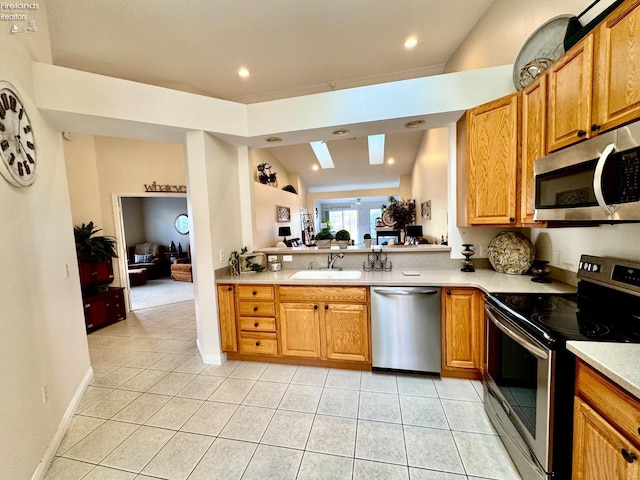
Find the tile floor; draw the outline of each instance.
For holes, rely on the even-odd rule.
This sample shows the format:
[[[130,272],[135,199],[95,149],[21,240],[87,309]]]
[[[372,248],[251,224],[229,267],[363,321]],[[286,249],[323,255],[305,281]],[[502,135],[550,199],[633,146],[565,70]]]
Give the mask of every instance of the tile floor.
[[[185,302],[137,311],[124,321],[91,334],[88,339],[95,377],[87,390],[46,476],[46,480],[215,479],[307,479],[516,480],[520,479],[482,408],[480,382],[250,362],[227,361],[222,367],[202,364],[195,345],[194,302]]]

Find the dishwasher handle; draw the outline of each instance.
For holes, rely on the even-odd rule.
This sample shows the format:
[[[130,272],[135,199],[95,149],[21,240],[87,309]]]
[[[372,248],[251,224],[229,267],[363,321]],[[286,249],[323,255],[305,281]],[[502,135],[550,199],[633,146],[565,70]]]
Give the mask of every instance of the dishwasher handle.
[[[439,293],[438,291],[430,288],[426,289],[422,288],[395,288],[389,289],[381,288],[377,288],[373,290],[375,294],[386,295],[434,295]]]

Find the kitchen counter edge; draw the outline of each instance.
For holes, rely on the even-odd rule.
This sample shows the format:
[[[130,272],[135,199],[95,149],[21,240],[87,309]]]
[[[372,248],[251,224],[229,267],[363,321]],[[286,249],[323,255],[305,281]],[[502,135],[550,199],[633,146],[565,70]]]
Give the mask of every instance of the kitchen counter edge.
[[[292,285],[355,286],[423,286],[456,287],[470,287],[479,289],[487,293],[508,292],[531,293],[575,293],[575,287],[558,281],[548,284],[531,282],[531,276],[523,275],[510,275],[496,272],[489,269],[479,269],[470,273],[462,272],[457,269],[401,269],[390,272],[362,272],[359,279],[330,279],[314,280],[289,278],[298,270],[282,270],[278,272],[266,272],[242,274],[238,276],[232,276],[227,273],[216,275],[216,284],[269,284]],[[406,275],[402,272],[412,273],[414,275]]]
[[[640,399],[640,370],[638,366],[640,362],[640,344],[607,342],[573,341],[567,341],[567,349],[579,358],[639,399]]]

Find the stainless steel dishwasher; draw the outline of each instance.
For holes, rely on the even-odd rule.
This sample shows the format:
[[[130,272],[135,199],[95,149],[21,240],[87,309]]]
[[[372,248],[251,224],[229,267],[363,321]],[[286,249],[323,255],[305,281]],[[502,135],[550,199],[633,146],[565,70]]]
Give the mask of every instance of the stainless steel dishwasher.
[[[441,303],[439,287],[371,287],[372,368],[387,369],[440,374],[441,368]]]

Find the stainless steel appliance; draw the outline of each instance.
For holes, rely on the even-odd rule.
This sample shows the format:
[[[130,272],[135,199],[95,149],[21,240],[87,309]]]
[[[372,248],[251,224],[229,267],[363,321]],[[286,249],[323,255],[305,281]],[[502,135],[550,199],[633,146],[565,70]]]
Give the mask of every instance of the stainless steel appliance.
[[[593,138],[550,154],[535,161],[534,167],[535,183],[535,219],[552,221],[615,222],[640,222],[640,121],[599,135]]]
[[[524,480],[570,479],[571,466],[572,428],[575,357],[566,349],[566,340],[640,342],[640,263],[616,259],[583,255],[579,265],[577,294],[571,295],[497,293],[488,295],[484,301],[487,320],[487,354],[484,379],[484,397],[485,409]]]
[[[371,287],[372,368],[377,369],[384,369],[433,373],[439,374],[441,367],[441,312],[440,287]]]

